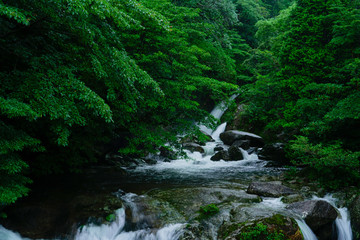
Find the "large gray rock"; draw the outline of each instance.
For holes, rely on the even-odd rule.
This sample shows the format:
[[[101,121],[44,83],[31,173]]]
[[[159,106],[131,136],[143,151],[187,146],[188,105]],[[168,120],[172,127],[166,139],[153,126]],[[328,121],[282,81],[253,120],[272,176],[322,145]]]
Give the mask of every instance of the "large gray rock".
[[[183,148],[188,150],[192,152],[198,152],[202,153],[206,152],[204,150],[199,144],[195,143],[183,143]]]
[[[332,229],[332,224],[335,220],[337,218],[338,214],[335,208],[327,202],[323,200],[309,200],[305,201],[293,203],[286,207],[302,217],[310,228],[317,234],[319,232],[324,232],[324,228],[328,229],[331,237]]]
[[[229,154],[227,150],[221,150],[223,151],[219,151],[214,155],[210,158],[210,160],[215,161],[225,160],[226,161],[230,160]]]
[[[280,239],[304,240],[303,236],[299,227],[294,219],[280,214],[272,214],[268,216],[258,219],[254,219],[248,218],[243,221],[237,222],[224,222],[221,226],[218,232],[218,239],[230,240],[241,239],[250,239],[245,237],[248,236],[249,238],[250,233],[254,233],[254,231],[258,231],[257,225],[260,223],[268,227],[262,235],[257,237],[253,236],[251,239],[270,239],[270,234],[275,231],[279,233],[280,231],[285,237]],[[269,236],[265,236],[265,232],[267,232]]]
[[[282,185],[278,183],[264,182],[252,182],[249,186],[247,190],[247,193],[254,194],[266,197],[277,197],[294,194],[294,190],[288,187]]]
[[[235,146],[231,146],[228,150],[230,160],[242,160],[244,159],[243,154],[240,148]]]
[[[220,134],[220,138],[224,143],[228,145],[232,145],[236,140],[249,140],[250,142],[250,146],[255,147],[260,147],[264,146],[264,142],[262,138],[262,137],[259,136],[251,133],[240,131],[235,130],[231,130]]]
[[[250,141],[248,140],[236,140],[231,146],[239,147],[245,150],[248,150],[250,147]]]

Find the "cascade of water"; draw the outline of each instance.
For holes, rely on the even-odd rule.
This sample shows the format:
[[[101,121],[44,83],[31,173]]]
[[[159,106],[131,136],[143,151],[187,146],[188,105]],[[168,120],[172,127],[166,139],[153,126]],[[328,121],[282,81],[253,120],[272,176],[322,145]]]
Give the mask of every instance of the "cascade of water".
[[[217,119],[219,120],[225,112],[227,110],[228,106],[226,101],[223,101],[216,105],[215,108],[209,113]],[[203,125],[200,125],[199,127],[201,131],[205,132],[206,134],[211,135],[213,131],[209,128]],[[234,94],[228,99],[230,100],[234,100],[238,95],[239,94]],[[224,131],[226,126],[225,124]]]
[[[121,208],[115,212],[116,220],[110,223],[100,225],[90,224],[79,228],[72,239],[77,240],[177,240],[180,236],[182,232],[183,224],[173,224],[167,225],[159,229],[155,229],[148,227],[140,228],[141,226],[131,231],[126,230],[126,217],[125,208]],[[125,201],[125,205],[131,208],[132,216],[136,218],[135,221],[141,221],[146,218],[137,208],[136,203],[132,202],[133,198],[137,196],[137,195],[130,193],[125,195],[121,198]],[[0,240],[31,240],[27,238],[23,238],[18,234],[6,229],[0,225]]]
[[[348,210],[347,208],[337,208],[336,203],[337,199],[332,196],[331,194],[328,194],[324,196],[324,198],[313,197],[313,199],[324,200],[328,202],[334,207],[336,208],[339,214],[336,220],[335,221],[338,240],[352,240],[353,238],[351,226],[351,223]]]
[[[21,234],[15,233],[9,230],[4,228],[4,227],[0,225],[0,239],[3,240],[31,240],[27,238],[23,238],[19,235]]]
[[[316,236],[311,229],[305,222],[303,219],[296,219],[296,221],[303,235],[304,239],[305,240],[317,240],[317,238]]]
[[[212,133],[211,136],[215,141],[215,142],[219,142],[221,141],[220,138],[220,134],[224,132],[226,128],[227,124],[226,122],[224,123],[223,123],[216,128]]]
[[[116,211],[116,220],[109,224],[104,224],[100,226],[97,226],[93,224],[88,225],[81,228],[76,232],[75,240],[177,240],[182,232],[182,224],[173,224],[165,226],[160,229],[153,229],[143,222],[147,220],[140,210],[137,205],[136,201],[137,195],[132,193],[128,193],[120,197],[124,200],[124,204],[131,210],[132,216],[132,222],[137,222],[136,228],[131,231],[126,231],[125,227],[126,223],[126,218],[125,209],[123,208]]]

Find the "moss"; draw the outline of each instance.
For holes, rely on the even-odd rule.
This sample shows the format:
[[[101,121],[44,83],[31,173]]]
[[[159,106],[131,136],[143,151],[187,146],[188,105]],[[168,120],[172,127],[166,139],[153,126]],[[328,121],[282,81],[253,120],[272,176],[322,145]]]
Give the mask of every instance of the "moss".
[[[286,219],[285,217],[279,214],[276,214],[272,216],[273,217],[267,218],[265,219],[264,222],[269,224],[273,224],[279,226],[285,225]]]
[[[106,221],[111,222],[115,220],[116,218],[115,214],[110,214],[106,217]]]
[[[300,230],[295,220],[291,218],[283,216],[279,214],[276,214],[271,217],[250,222],[236,223],[226,225],[226,224],[221,227],[219,231],[219,239],[225,239],[231,235],[231,239],[246,240],[260,239],[267,240],[283,240],[287,239],[294,240],[302,240],[304,239]]]
[[[201,205],[199,212],[198,210],[199,216],[195,219],[199,220],[202,220],[210,217],[218,213],[219,212],[219,208],[214,204],[208,204],[210,205],[202,206]]]
[[[259,223],[243,228],[240,233],[236,235],[236,239],[239,240],[251,240],[255,239],[278,240],[285,240],[287,239],[283,233],[274,229],[271,229],[266,225],[262,223]]]

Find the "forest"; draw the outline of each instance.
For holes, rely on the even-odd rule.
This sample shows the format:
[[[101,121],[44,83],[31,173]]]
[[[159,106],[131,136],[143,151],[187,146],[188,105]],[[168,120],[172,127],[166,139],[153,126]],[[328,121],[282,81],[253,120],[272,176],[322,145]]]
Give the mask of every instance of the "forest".
[[[293,166],[305,168],[307,177],[318,180],[326,189],[338,189],[347,186],[360,186],[360,0],[121,0],[39,0],[35,1],[17,0],[0,0],[0,205],[5,206],[28,194],[34,177],[69,172],[81,172],[84,167],[100,162],[105,147],[114,139],[122,140],[116,151],[130,157],[144,156],[163,147],[176,146],[178,135],[189,133],[205,137],[194,122],[214,127],[217,121],[207,113],[216,104],[234,94],[239,95],[230,110],[235,111],[237,105],[244,107],[237,117],[241,119],[237,128],[259,134],[271,142],[281,141],[286,143],[287,154]],[[234,115],[227,114],[228,121],[233,121]]]

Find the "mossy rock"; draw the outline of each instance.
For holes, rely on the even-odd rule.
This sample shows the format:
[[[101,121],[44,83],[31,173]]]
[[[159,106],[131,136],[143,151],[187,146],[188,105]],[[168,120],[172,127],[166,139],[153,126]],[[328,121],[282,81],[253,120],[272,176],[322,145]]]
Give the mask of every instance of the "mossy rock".
[[[296,222],[293,218],[282,216],[284,215],[276,214],[271,217],[249,222],[236,223],[224,224],[220,227],[218,234],[218,239],[222,239],[226,240],[233,239],[243,240],[260,239],[289,240],[302,240],[304,239],[300,229]]]
[[[291,194],[293,195],[289,195],[282,198],[281,201],[288,204],[301,201],[304,201],[304,197],[302,195],[296,194]]]

